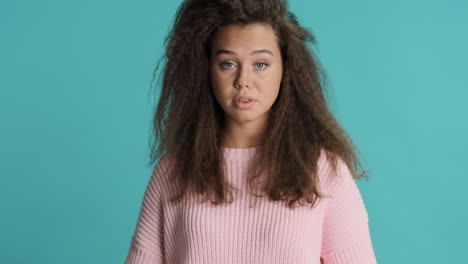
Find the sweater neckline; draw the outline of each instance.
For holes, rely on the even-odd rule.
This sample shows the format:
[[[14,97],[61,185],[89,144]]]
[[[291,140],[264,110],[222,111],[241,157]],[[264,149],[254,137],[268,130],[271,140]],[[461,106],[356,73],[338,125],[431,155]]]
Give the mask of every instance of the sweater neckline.
[[[221,148],[224,154],[229,158],[234,158],[234,159],[247,156],[248,157],[249,157],[255,153],[261,146],[262,145],[258,146],[257,146],[245,148],[234,148],[221,146]]]

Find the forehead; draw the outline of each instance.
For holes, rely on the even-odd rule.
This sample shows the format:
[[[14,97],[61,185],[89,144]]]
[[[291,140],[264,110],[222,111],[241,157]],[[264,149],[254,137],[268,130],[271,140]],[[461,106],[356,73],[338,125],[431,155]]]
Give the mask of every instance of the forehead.
[[[256,24],[240,25],[227,25],[219,28],[214,34],[211,45],[211,51],[212,55],[217,49],[223,49],[232,50],[236,52],[246,52],[259,49],[268,49],[273,51],[273,53],[277,53],[279,49],[275,32],[271,26],[266,24],[254,23]]]

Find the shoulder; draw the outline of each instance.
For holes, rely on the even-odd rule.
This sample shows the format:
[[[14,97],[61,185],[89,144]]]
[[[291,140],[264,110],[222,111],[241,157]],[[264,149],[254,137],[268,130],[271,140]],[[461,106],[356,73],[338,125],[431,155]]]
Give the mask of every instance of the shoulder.
[[[172,182],[170,177],[172,174],[174,164],[175,164],[173,156],[169,154],[164,154],[153,168],[152,174],[149,181],[149,185],[153,186],[153,188],[159,192],[165,192],[168,188],[171,182]]]
[[[160,157],[156,164],[153,168],[152,178],[158,178],[158,180],[164,180],[168,177],[173,174],[174,169],[177,164],[176,163],[176,159],[174,154],[172,153],[165,153],[160,156]]]
[[[331,192],[336,187],[347,183],[349,184],[353,179],[352,175],[349,168],[340,156],[330,152],[322,148],[317,163],[317,175],[321,189],[327,193]]]
[[[169,154],[164,154],[160,159],[154,168],[153,173],[153,175],[157,175],[159,177],[165,177],[170,174],[170,173],[173,169],[174,164],[175,164],[173,155]]]

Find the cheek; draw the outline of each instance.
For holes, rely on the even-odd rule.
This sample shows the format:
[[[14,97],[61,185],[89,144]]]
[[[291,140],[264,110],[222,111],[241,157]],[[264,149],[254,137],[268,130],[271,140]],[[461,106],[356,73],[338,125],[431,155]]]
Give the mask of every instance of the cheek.
[[[214,96],[218,103],[222,106],[226,105],[226,101],[228,96],[227,91],[222,85],[222,82],[218,81],[220,80],[213,79],[212,82],[212,87]]]
[[[222,87],[220,87],[221,82],[220,81],[217,75],[211,69],[210,74],[210,80],[213,92],[217,100],[219,101],[220,93]]]
[[[230,91],[229,86],[229,80],[219,74],[213,73],[211,73],[211,82],[212,88],[214,93],[219,103],[221,100],[226,101],[226,97],[229,96]]]
[[[277,97],[279,92],[281,79],[278,80],[277,76],[272,76],[268,81],[264,83],[265,85],[263,90],[264,96],[270,100],[268,101],[272,101],[276,100]]]
[[[219,102],[217,103],[222,104],[222,97],[223,97],[221,93],[221,91],[218,86],[215,85],[217,84],[213,84],[213,93],[215,97],[215,99]]]
[[[216,69],[211,68],[210,71],[210,78],[213,85],[213,86],[220,87],[220,86],[222,83],[222,77]]]
[[[275,76],[276,77],[271,79],[274,80],[272,84],[271,84],[274,89],[273,89],[275,98],[276,100],[276,96],[277,98],[280,89],[282,77],[282,70],[279,70]]]

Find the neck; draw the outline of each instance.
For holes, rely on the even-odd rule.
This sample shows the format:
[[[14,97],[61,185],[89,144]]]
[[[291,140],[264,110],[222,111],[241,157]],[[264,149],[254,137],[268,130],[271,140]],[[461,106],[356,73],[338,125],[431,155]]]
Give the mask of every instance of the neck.
[[[224,130],[224,134],[222,140],[222,146],[230,148],[246,148],[255,147],[261,145],[263,141],[264,135],[264,125],[262,125],[257,122],[247,122],[243,123],[231,123],[226,126]]]

